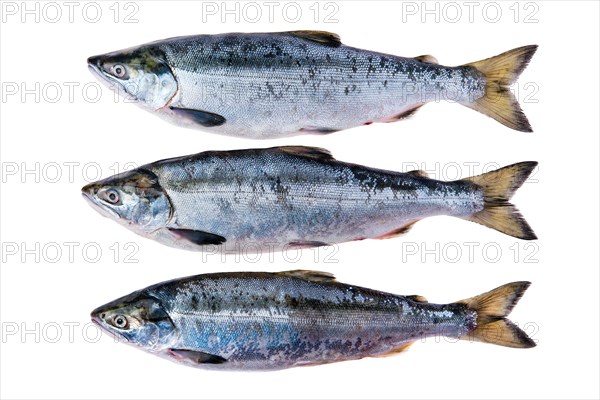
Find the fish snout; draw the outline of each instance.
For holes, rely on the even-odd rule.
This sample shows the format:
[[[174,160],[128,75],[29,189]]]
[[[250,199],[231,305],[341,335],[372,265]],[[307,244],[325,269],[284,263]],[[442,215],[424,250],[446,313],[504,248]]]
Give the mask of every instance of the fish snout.
[[[82,187],[81,191],[83,196],[89,199],[92,199],[95,194],[96,194],[97,190],[94,184],[89,184]]]
[[[104,319],[105,315],[106,315],[104,311],[99,308],[95,308],[90,314],[91,319],[93,323],[99,326],[102,326]]]
[[[89,66],[100,67],[102,57],[98,55],[94,56],[92,56],[87,59],[87,62]]]
[[[98,55],[99,56],[92,56],[87,59],[88,68],[92,74],[99,76],[101,78],[106,79],[104,76],[103,72],[103,68],[102,66],[104,62],[104,58],[103,57]]]

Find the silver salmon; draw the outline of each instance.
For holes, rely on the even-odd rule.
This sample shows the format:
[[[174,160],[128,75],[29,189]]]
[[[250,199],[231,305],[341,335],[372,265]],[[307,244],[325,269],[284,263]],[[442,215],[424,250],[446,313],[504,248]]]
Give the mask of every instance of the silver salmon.
[[[436,101],[456,102],[489,116],[512,129],[529,132],[531,128],[516,99],[509,89],[524,69],[537,49],[535,45],[524,46],[484,60],[456,67],[441,66],[431,55],[407,58],[344,46],[336,34],[319,31],[293,31],[274,33],[235,33],[177,37],[88,58],[89,69],[104,82],[149,111],[178,125],[202,129],[221,134],[255,139],[284,137],[306,133],[327,133],[377,122],[391,122],[406,118],[427,102]]]
[[[91,314],[92,320],[111,335],[145,351],[188,366],[228,370],[271,370],[390,355],[400,352],[416,341],[435,336],[440,336],[484,342],[515,348],[534,347],[536,343],[506,317],[529,286],[529,282],[509,283],[482,295],[448,304],[432,304],[420,295],[401,296],[337,282],[331,274],[313,271],[296,270],[277,273],[246,272],[199,275],[160,283],[122,297],[96,309]]]
[[[389,238],[405,233],[417,221],[430,216],[449,215],[476,222],[515,237],[528,240],[536,238],[534,232],[509,200],[536,166],[537,162],[522,162],[477,176],[450,182],[429,179],[422,170],[403,173],[375,169],[338,161],[324,149],[296,146],[231,151],[212,151],[155,162],[85,186],[81,193],[97,211],[139,234],[173,247],[199,251],[209,246],[223,246],[229,252],[278,250],[287,248],[320,246],[370,238]]]

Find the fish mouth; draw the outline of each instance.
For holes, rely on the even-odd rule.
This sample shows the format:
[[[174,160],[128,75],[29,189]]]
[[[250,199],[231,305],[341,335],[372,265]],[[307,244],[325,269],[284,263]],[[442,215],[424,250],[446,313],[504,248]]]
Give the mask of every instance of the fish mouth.
[[[82,189],[82,194],[83,198],[87,201],[90,206],[103,216],[108,218],[117,219],[121,219],[120,215],[113,210],[109,207],[103,204],[96,200],[91,192],[93,189],[87,186]]]
[[[92,56],[87,59],[88,68],[92,74],[97,76],[101,78],[106,82],[111,84],[115,83],[109,79],[103,71],[100,66],[100,65],[102,58],[101,56]]]
[[[107,334],[117,341],[126,343],[130,341],[123,336],[110,329],[99,316],[99,312],[95,310],[91,314],[91,319],[92,323],[99,327],[102,332]]]
[[[133,100],[137,100],[135,97],[128,93],[122,83],[103,70],[100,64],[102,63],[103,57],[101,56],[93,56],[88,58],[87,62],[88,64],[88,68],[92,74],[95,76],[109,88],[115,90],[122,96],[128,99]]]
[[[92,64],[88,64],[88,68],[93,75],[95,76],[103,83],[109,88],[113,90],[117,90],[120,94],[121,92],[125,93],[120,84],[116,81],[110,78],[99,66]]]

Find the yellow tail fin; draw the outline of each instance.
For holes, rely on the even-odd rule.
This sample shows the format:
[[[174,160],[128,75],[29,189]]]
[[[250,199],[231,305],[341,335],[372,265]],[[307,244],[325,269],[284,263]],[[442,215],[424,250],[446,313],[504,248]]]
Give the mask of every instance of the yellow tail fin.
[[[528,348],[536,346],[536,343],[522,330],[508,319],[506,317],[512,310],[530,285],[530,282],[514,282],[499,287],[486,293],[467,299],[459,301],[456,303],[466,304],[469,309],[476,311],[477,315],[476,322],[476,328],[460,339],[467,340],[471,340],[516,348]]]
[[[516,80],[528,64],[537,49],[537,45],[530,45],[511,50],[491,58],[464,65],[475,68],[485,76],[486,80],[485,95],[475,101],[461,104],[480,112],[515,130],[532,133],[532,129],[518,102],[508,87]]]
[[[537,165],[537,162],[523,162],[510,165],[494,171],[464,179],[482,187],[484,194],[484,209],[474,214],[463,218],[483,225],[519,239],[533,240],[538,238],[514,205],[509,202],[514,193],[525,181]]]

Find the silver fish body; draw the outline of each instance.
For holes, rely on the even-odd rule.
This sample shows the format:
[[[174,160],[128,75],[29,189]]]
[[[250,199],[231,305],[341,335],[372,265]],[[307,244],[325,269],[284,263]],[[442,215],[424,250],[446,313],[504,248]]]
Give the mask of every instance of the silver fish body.
[[[403,173],[375,169],[335,160],[326,150],[306,147],[277,147],[275,148],[216,152],[212,151],[147,164],[135,170],[88,185],[81,190],[95,208],[140,234],[170,246],[192,250],[203,250],[209,245],[225,246],[227,251],[248,252],[333,244],[368,238],[391,237],[404,232],[416,221],[430,216],[447,215],[470,219],[501,203],[510,214],[503,217],[516,219],[512,223],[520,225],[515,231],[508,231],[502,226],[494,226],[484,217],[482,223],[517,237],[534,239],[533,232],[507,200],[503,204],[499,195],[488,201],[485,186],[469,178],[449,183],[428,178],[419,171]],[[501,179],[516,179],[509,195],[524,181],[536,164],[520,163],[489,174],[507,174]],[[106,196],[107,191],[114,191],[119,203],[111,205]]]
[[[400,296],[337,282],[330,274],[312,271],[288,271],[279,273],[244,272],[207,274],[174,280],[151,286],[109,303],[92,311],[92,320],[113,335],[146,351],[185,365],[204,368],[246,370],[273,370],[305,365],[321,364],[391,354],[402,350],[411,342],[433,336],[479,339],[477,328],[486,325],[486,310],[477,308],[471,299],[451,304],[430,304],[421,296]],[[501,304],[506,315],[528,286],[528,282],[517,282],[483,295]],[[521,331],[499,329],[489,342],[515,347],[530,347],[535,344]],[[508,321],[500,314],[495,320]]]
[[[391,122],[405,117],[427,102],[450,100],[483,111],[474,102],[485,97],[491,80],[475,66],[448,67],[437,64],[431,56],[407,58],[344,46],[335,34],[323,32],[296,31],[275,33],[235,33],[179,37],[155,42],[124,50],[93,57],[88,60],[91,69],[106,82],[154,113],[176,124],[233,136],[259,139],[292,136],[304,133],[327,133],[377,122]],[[531,130],[515,102],[506,106],[519,115],[511,115],[500,120],[515,129]],[[516,78],[535,50],[534,45],[516,55],[524,60],[512,62],[518,71],[512,79]],[[496,95],[495,110],[503,108]]]

